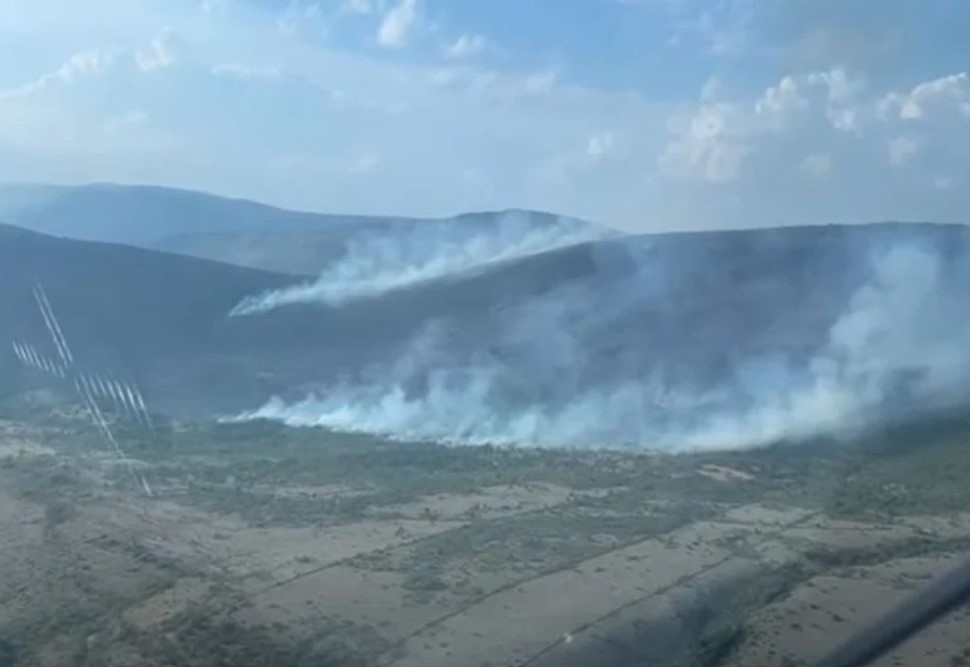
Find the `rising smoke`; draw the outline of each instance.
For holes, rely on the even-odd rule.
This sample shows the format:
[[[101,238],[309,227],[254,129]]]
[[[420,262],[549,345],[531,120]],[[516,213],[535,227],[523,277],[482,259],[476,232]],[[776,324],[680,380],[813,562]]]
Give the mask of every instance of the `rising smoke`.
[[[635,260],[634,270],[532,296],[496,314],[489,344],[461,348],[462,324],[445,318],[428,324],[392,363],[364,367],[355,377],[324,385],[303,400],[287,402],[277,397],[240,419],[267,418],[290,424],[454,443],[596,448],[623,447],[680,451],[740,448],[865,428],[891,414],[963,402],[970,386],[970,309],[963,301],[970,283],[967,263],[927,244],[898,242],[864,250],[860,280],[847,284],[819,274],[814,290],[837,304],[819,319],[816,332],[795,316],[807,305],[785,297],[767,304],[774,312],[721,312],[713,305],[695,317],[682,315],[680,301],[705,299],[701,292],[670,292],[671,265],[646,245],[629,241],[625,249]],[[749,287],[753,294],[767,293],[782,276],[766,276]],[[789,337],[808,342],[803,353],[792,352]],[[745,287],[725,285],[723,296]]]
[[[343,258],[325,269],[315,281],[246,298],[231,311],[232,316],[251,315],[298,303],[317,303],[336,305],[357,299],[368,297],[476,268],[494,262],[532,254],[608,235],[607,231],[574,219],[560,218],[551,223],[533,220],[530,214],[522,212],[507,212],[483,225],[472,221],[424,222],[394,230],[364,231],[350,240]]]

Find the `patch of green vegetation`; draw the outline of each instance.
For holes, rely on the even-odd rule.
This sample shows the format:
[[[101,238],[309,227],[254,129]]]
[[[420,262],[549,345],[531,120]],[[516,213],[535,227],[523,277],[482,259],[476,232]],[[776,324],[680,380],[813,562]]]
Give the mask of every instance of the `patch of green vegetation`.
[[[698,456],[696,460],[732,467],[753,475],[763,482],[763,501],[806,507],[817,507],[843,517],[887,516],[917,513],[941,513],[970,510],[970,440],[970,412],[957,410],[949,413],[935,414],[890,424],[881,429],[853,437],[827,438],[744,451]]]
[[[721,616],[729,621],[727,627],[714,633],[709,641],[701,641],[698,645],[699,655],[707,658],[700,663],[706,667],[724,664],[745,637],[746,621],[750,614],[784,599],[799,586],[822,573],[837,575],[844,574],[851,568],[873,566],[903,558],[920,557],[965,552],[970,546],[970,537],[946,539],[915,538],[901,542],[865,547],[844,548],[836,547],[814,547],[804,552],[799,562],[760,575],[745,586],[744,593],[735,599],[730,610],[722,610]],[[784,664],[803,664],[790,657]]]
[[[45,504],[44,511],[44,531],[46,536],[52,536],[58,527],[68,521],[75,516],[76,512],[75,505],[61,498],[52,498]]]
[[[18,663],[18,652],[14,644],[7,640],[0,638],[0,667],[17,667]]]
[[[845,548],[815,547],[804,552],[804,556],[809,563],[822,570],[841,568],[878,565],[892,560],[964,552],[970,547],[970,537],[964,537],[944,539],[936,538],[915,537],[904,541],[869,547]]]
[[[927,426],[915,432],[908,431],[874,444],[828,498],[827,507],[833,515],[849,517],[888,517],[910,514],[933,514],[970,511],[970,431],[954,431],[943,428],[949,423],[944,423],[937,432]]]
[[[696,648],[693,652],[695,663],[703,667],[714,667],[723,664],[726,660],[745,638],[745,629],[742,623],[735,622],[704,634],[698,639]]]
[[[711,510],[705,506],[693,504],[677,507],[669,512],[653,513],[600,515],[578,512],[575,508],[567,507],[531,512],[504,518],[478,522],[425,539],[411,547],[401,566],[407,577],[405,587],[411,592],[413,601],[425,601],[443,589],[440,584],[446,581],[449,573],[474,561],[473,571],[500,573],[508,576],[510,584],[562,569],[609,551],[672,530],[689,522],[710,515]],[[473,598],[482,592],[469,589],[454,591]],[[385,563],[378,561],[374,565],[380,568]]]
[[[359,521],[371,516],[370,509],[410,501],[418,497],[420,490],[391,489],[350,495],[298,496],[275,495],[270,492],[256,492],[242,485],[232,486],[198,483],[189,483],[187,497],[193,505],[208,511],[237,514],[254,525],[269,526],[284,526],[333,525]]]
[[[343,621],[326,621],[310,638],[296,639],[266,628],[243,625],[225,616],[214,616],[211,611],[200,606],[188,609],[166,623],[163,633],[134,632],[129,641],[138,646],[141,655],[164,658],[168,664],[189,667],[264,667],[272,665],[284,665],[296,667],[363,667],[368,664],[371,656],[379,654],[388,647],[375,629]]]
[[[689,663],[698,667],[715,667],[725,663],[748,638],[747,620],[751,614],[786,597],[799,585],[818,571],[817,566],[802,562],[765,570],[740,582],[736,591],[732,591],[723,605],[718,606],[715,614],[709,616],[692,643]]]
[[[166,488],[181,489],[191,480],[194,495],[222,495],[225,478],[232,477],[238,487],[281,484],[301,485],[368,484],[412,497],[428,493],[469,491],[482,486],[542,482],[564,485],[575,490],[626,487],[643,497],[746,503],[773,495],[780,502],[815,502],[845,467],[836,448],[782,446],[755,451],[676,455],[636,452],[587,451],[481,446],[471,447],[415,442],[394,442],[371,436],[289,427],[264,420],[241,423],[160,423],[152,431],[116,424],[117,436],[127,453],[150,464],[149,480],[164,494]],[[107,448],[102,436],[85,421],[49,417],[42,442],[63,451],[96,452]],[[705,464],[724,465],[753,476],[750,481],[724,483],[698,474],[698,466]],[[214,505],[239,500],[234,496],[214,498]],[[120,470],[111,478],[119,485],[126,483]],[[270,513],[284,517],[292,508]]]
[[[44,505],[51,503],[61,506],[61,512],[49,518],[62,517],[66,520],[69,507],[75,506],[77,502],[89,497],[92,492],[90,485],[82,476],[77,468],[52,456],[19,456],[12,467],[16,469],[16,474],[6,481],[5,486],[8,491],[15,491],[24,499]]]
[[[521,448],[447,446],[433,443],[391,442],[373,437],[335,433],[320,429],[295,429],[264,421],[239,424],[184,424],[173,427],[164,447],[145,442],[132,449],[154,465],[149,479],[160,489],[172,488],[214,511],[240,511],[260,522],[326,522],[357,519],[375,507],[405,502],[436,493],[470,493],[481,487],[544,482],[581,490],[625,488],[631,509],[642,511],[644,501],[660,499],[674,501],[732,503],[772,500],[779,503],[816,504],[845,467],[837,457],[798,455],[797,449],[694,455],[676,455]],[[266,494],[264,489],[284,485],[373,487],[375,492],[337,499],[279,498]],[[705,464],[725,465],[752,476],[750,481],[724,483],[698,474],[698,467]],[[262,487],[263,493],[251,494],[253,487]]]

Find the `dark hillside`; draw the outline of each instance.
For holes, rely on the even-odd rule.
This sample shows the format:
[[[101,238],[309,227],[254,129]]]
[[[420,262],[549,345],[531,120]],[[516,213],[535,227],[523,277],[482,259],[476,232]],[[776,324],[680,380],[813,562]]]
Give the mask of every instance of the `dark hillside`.
[[[824,356],[846,377],[888,350],[903,355],[888,365],[894,369],[910,364],[917,375],[933,373],[970,322],[970,312],[962,298],[970,287],[966,261],[970,237],[963,226],[883,224],[852,227],[828,227],[625,237],[587,243],[494,264],[334,307],[315,303],[289,306],[258,315],[228,318],[227,314],[242,298],[292,284],[294,277],[126,246],[54,238],[12,227],[0,227],[0,318],[3,340],[29,341],[52,356],[54,352],[30,291],[35,279],[44,285],[79,362],[117,374],[132,373],[156,407],[205,415],[256,408],[275,393],[297,400],[313,387],[345,410],[377,405],[400,389],[420,416],[433,396],[436,410],[494,428],[526,409],[571,419],[602,399],[617,415],[600,415],[604,425],[628,418],[641,421],[616,427],[640,437],[652,423],[646,417],[666,400],[685,401],[691,415],[708,408],[695,397],[716,390],[730,406],[777,394],[816,371],[810,362]],[[863,302],[863,313],[882,327],[856,348],[833,338],[832,328]],[[13,388],[26,380],[6,342],[0,354],[4,383]],[[906,310],[928,303],[915,322],[892,318],[913,316]],[[896,257],[886,269],[872,263],[885,256]],[[671,396],[648,398],[658,384]],[[616,437],[612,425],[596,437]],[[678,412],[665,407],[664,420]],[[429,435],[447,431],[441,423]]]

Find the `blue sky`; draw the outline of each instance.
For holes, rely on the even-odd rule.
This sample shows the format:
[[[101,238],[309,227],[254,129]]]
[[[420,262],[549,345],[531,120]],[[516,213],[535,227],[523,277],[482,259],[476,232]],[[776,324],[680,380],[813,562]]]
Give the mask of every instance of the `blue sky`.
[[[336,212],[430,215],[512,207],[539,208],[642,231],[901,219],[970,221],[970,4],[963,0],[883,0],[879,3],[848,0],[190,0],[0,0],[0,181],[87,182],[151,182],[252,198],[290,207]]]

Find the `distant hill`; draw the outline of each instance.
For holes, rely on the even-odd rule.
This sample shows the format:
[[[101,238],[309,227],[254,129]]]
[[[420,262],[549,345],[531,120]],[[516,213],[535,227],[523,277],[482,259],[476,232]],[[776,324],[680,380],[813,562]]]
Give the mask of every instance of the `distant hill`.
[[[315,274],[348,251],[350,242],[432,233],[437,237],[446,232],[458,238],[508,233],[509,219],[514,219],[516,237],[537,230],[574,236],[583,231],[587,238],[607,232],[589,223],[536,211],[502,211],[464,214],[442,219],[321,214],[286,210],[250,201],[225,198],[198,192],[153,186],[96,184],[84,186],[0,185],[0,220],[39,232],[82,240],[122,243],[269,270],[301,274]]]
[[[32,373],[22,368],[11,352],[10,340],[28,342],[52,358],[56,352],[31,292],[36,281],[44,285],[80,365],[89,370],[105,370],[152,385],[149,392],[185,401],[186,409],[208,383],[215,392],[201,407],[209,412],[220,404],[223,390],[231,393],[224,398],[230,404],[246,396],[255,401],[262,392],[247,391],[259,370],[242,362],[239,350],[258,346],[261,333],[238,332],[224,318],[224,308],[248,292],[287,284],[291,277],[119,245],[70,240],[48,236],[14,227],[0,225],[0,264],[5,278],[0,282],[0,382],[8,391],[30,380]],[[215,380],[220,368],[227,368],[225,384]],[[286,343],[285,330],[278,335]]]
[[[225,198],[194,191],[147,185],[92,184],[83,186],[38,186],[8,185],[0,186],[0,215],[13,224],[49,234],[77,239],[121,243],[142,246],[157,244],[169,238],[186,234],[208,234],[263,231],[301,231],[368,222],[369,218],[356,216],[334,216],[286,210],[250,201]]]
[[[970,334],[970,232],[960,225],[881,224],[706,233],[650,235],[598,240],[511,259],[336,306],[306,303],[251,316],[226,316],[242,298],[293,284],[292,276],[119,245],[54,238],[14,227],[0,227],[0,385],[13,392],[31,380],[5,341],[30,341],[54,354],[30,291],[35,279],[43,283],[79,360],[88,366],[138,378],[152,404],[174,413],[208,415],[258,409],[274,394],[282,398],[258,414],[294,423],[471,441],[560,443],[722,446],[732,438],[757,440],[812,432],[865,412],[908,410],[965,395],[970,375],[965,342]]]
[[[0,184],[0,217],[10,219],[26,209],[42,206],[64,193],[68,189],[62,186],[39,184]]]

